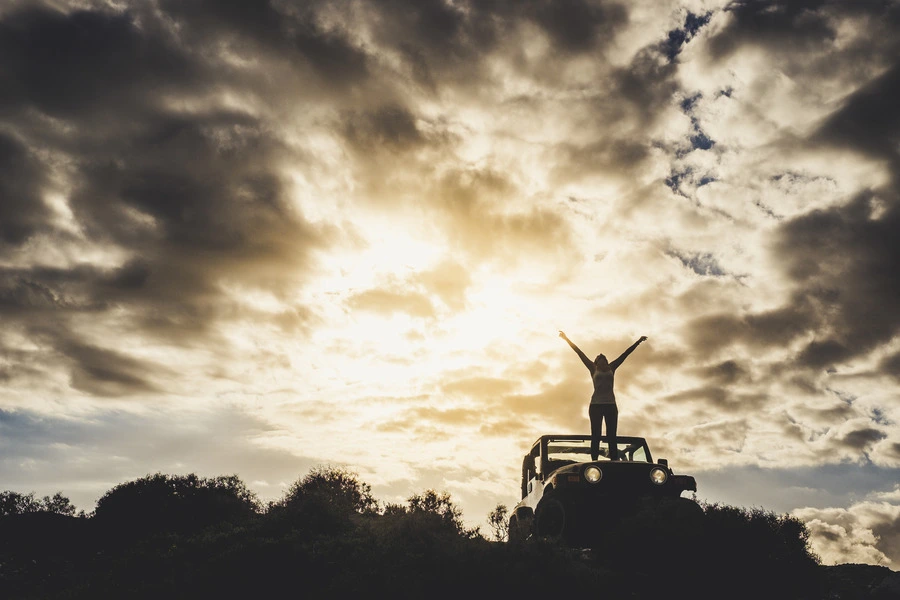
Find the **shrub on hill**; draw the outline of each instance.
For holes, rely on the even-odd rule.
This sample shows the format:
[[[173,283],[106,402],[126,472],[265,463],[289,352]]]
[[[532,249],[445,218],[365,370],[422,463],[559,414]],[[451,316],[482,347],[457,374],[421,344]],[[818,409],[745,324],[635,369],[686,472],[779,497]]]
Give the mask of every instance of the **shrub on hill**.
[[[270,503],[267,508],[268,526],[278,528],[290,527],[304,532],[308,535],[336,535],[354,528],[353,518],[377,513],[378,505],[368,484],[360,481],[356,473],[341,467],[322,465],[314,468],[306,475],[291,485],[282,499]]]
[[[33,492],[25,494],[12,491],[2,491],[0,495],[0,517],[10,515],[44,512],[68,516],[75,516],[76,508],[66,496],[59,492],[52,496],[46,496],[38,499]]]
[[[157,473],[115,486],[99,499],[93,517],[98,526],[118,537],[141,536],[166,532],[189,534],[198,532],[207,527],[224,523],[239,523],[259,513],[260,504],[255,494],[235,475],[206,478],[195,475],[166,475]]]

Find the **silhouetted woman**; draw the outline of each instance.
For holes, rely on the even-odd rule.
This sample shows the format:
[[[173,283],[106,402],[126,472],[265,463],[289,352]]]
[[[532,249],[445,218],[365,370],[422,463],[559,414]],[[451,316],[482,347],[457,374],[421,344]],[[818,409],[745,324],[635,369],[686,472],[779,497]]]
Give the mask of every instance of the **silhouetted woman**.
[[[646,336],[641,337],[610,364],[604,354],[599,354],[593,362],[560,330],[559,334],[579,356],[591,374],[594,389],[589,406],[589,415],[591,427],[591,456],[593,461],[598,459],[602,423],[605,418],[608,442],[608,455],[610,460],[618,460],[616,435],[617,431],[618,410],[613,389],[615,371],[624,361],[642,342],[646,340]]]

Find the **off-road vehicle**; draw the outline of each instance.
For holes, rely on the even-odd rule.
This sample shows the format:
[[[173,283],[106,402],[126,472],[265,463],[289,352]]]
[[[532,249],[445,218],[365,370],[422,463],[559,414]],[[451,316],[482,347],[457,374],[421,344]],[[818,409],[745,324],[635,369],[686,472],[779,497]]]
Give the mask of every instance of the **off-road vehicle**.
[[[697,491],[695,477],[674,474],[665,458],[654,463],[646,441],[643,437],[617,436],[618,460],[609,460],[606,455],[607,438],[601,437],[600,457],[595,462],[590,455],[590,434],[542,435],[523,459],[521,485],[522,499],[513,509],[509,522],[509,538],[511,542],[521,541],[532,535],[561,537],[572,545],[592,545],[605,530],[626,517],[645,511],[670,519],[702,518],[703,511],[694,500],[680,497],[684,491]]]

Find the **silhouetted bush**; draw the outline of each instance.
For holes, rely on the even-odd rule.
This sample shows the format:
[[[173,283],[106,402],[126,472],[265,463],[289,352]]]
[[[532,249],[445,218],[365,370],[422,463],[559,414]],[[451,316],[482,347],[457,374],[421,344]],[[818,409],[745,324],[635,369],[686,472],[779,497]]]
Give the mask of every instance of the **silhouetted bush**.
[[[741,580],[741,589],[736,598],[754,598],[774,587],[773,582],[780,582],[773,591],[783,595],[778,597],[809,598],[817,597],[813,587],[818,559],[809,546],[809,530],[803,522],[788,515],[781,515],[759,508],[750,509],[718,504],[706,504],[704,508],[705,516],[703,535],[699,540],[702,544],[697,553],[709,571],[708,582],[726,584]],[[720,548],[727,548],[728,552],[722,552]]]
[[[45,496],[41,498],[36,498],[33,492],[26,494],[10,491],[2,491],[0,495],[0,516],[41,512],[45,512],[69,516],[75,516],[76,508],[66,496],[59,492],[52,496]]]
[[[430,489],[420,494],[416,494],[408,498],[408,504],[407,513],[413,517],[425,520],[433,520],[453,532],[470,538],[478,536],[480,532],[477,528],[467,529],[464,525],[462,518],[462,511],[455,505],[448,492],[440,492]]]
[[[291,527],[311,536],[336,535],[348,532],[355,526],[354,518],[363,515],[375,514],[379,506],[371,492],[371,487],[360,480],[355,472],[339,467],[325,465],[316,467],[290,487],[282,499],[268,505],[269,527],[283,528]]]
[[[491,530],[493,540],[502,542],[509,540],[509,517],[508,508],[503,504],[499,504],[488,514],[487,521]]]
[[[312,499],[332,505],[338,510],[363,514],[377,512],[378,504],[372,493],[370,485],[360,481],[357,474],[345,468],[327,465],[314,468],[305,476],[291,486],[282,500],[271,505],[273,507],[291,509],[299,506]]]
[[[808,530],[802,522],[792,517],[758,509],[749,509],[717,504],[702,504],[703,512],[679,514],[675,511],[646,510],[623,520],[599,540],[595,550],[599,560],[617,572],[638,575],[635,579],[634,591],[648,597],[664,594],[671,581],[678,581],[695,597],[714,598],[728,588],[728,598],[790,598],[794,600],[818,598],[817,580],[818,558],[810,551]]]
[[[241,522],[257,514],[260,508],[256,495],[235,475],[205,478],[192,474],[182,476],[157,473],[116,486],[99,499],[93,519],[107,531],[118,537],[140,536],[165,532],[185,534],[198,532],[214,524]]]

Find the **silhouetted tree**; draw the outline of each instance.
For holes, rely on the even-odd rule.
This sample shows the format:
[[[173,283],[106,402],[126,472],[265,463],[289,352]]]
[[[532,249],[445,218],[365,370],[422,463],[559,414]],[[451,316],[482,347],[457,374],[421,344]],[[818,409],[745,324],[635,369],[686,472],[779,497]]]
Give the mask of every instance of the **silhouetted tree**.
[[[347,533],[355,528],[359,519],[377,514],[378,504],[371,492],[371,486],[359,480],[357,474],[345,468],[328,465],[321,465],[312,469],[308,474],[292,484],[282,499],[271,503],[268,508],[269,527],[288,527],[301,532],[308,536],[332,536]]]
[[[39,499],[35,497],[34,493],[23,494],[12,491],[2,491],[0,495],[0,516],[41,512],[45,512],[69,516],[75,516],[76,508],[66,496],[59,492],[52,496],[45,496]]]
[[[792,598],[816,598],[818,592],[815,588],[819,558],[811,550],[809,543],[809,531],[804,523],[786,514],[781,515],[759,508],[750,509],[720,504],[703,504],[704,518],[702,529],[692,542],[690,564],[696,561],[704,567],[698,574],[710,590],[729,585],[737,587],[732,597],[736,599],[765,597]],[[688,563],[689,559],[680,556],[678,562]]]
[[[64,496],[61,492],[58,492],[51,497],[46,495],[41,501],[42,510],[57,514],[69,516],[74,516],[76,512],[76,508],[71,502],[68,497]]]
[[[508,508],[503,504],[499,504],[488,514],[488,522],[491,529],[493,540],[502,542],[508,540],[509,531],[508,512]]]
[[[34,496],[34,493],[23,494],[12,491],[4,491],[0,493],[0,516],[30,513],[38,511],[38,503]]]
[[[338,510],[355,512],[361,514],[372,514],[378,511],[378,503],[372,494],[370,485],[359,480],[358,474],[345,468],[328,465],[321,465],[314,468],[305,476],[291,486],[282,500],[272,505],[287,508],[295,507],[314,499],[322,501],[337,508]]]
[[[462,512],[452,500],[448,492],[439,492],[429,489],[420,494],[416,494],[408,498],[408,512],[413,515],[419,515],[427,517],[435,517],[455,532],[471,537],[478,534],[477,529],[470,530],[466,529],[462,520]]]
[[[157,473],[113,487],[99,499],[93,517],[98,523],[116,535],[145,534],[161,532],[193,533],[211,525],[228,522],[241,522],[257,514],[260,507],[257,497],[236,475],[205,478],[192,474],[180,476]]]

